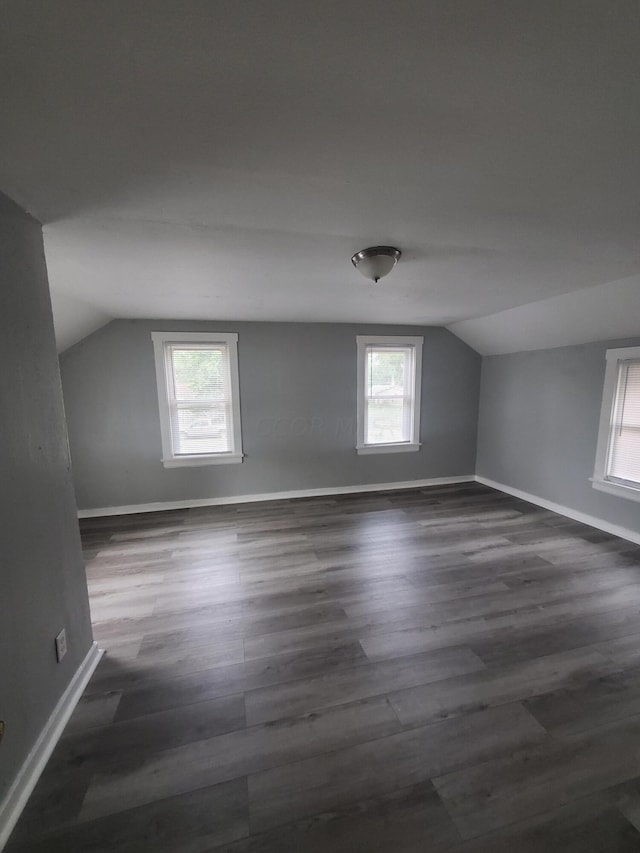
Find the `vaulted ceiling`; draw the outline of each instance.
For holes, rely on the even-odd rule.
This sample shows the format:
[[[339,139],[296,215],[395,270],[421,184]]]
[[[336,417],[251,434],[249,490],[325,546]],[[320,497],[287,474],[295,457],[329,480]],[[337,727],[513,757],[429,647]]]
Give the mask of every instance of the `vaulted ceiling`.
[[[42,221],[58,338],[62,349],[113,317],[395,322],[446,325],[482,352],[508,351],[640,332],[640,4],[635,0],[232,0],[4,0],[0,7],[0,188]],[[404,256],[395,271],[376,288],[356,273],[348,260],[354,251],[381,242],[400,246]]]

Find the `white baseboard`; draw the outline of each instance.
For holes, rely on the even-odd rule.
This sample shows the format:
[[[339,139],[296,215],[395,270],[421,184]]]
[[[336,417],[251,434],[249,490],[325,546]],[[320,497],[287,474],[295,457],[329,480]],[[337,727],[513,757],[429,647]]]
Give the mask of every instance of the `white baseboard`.
[[[627,528],[614,524],[584,513],[512,487],[481,476],[476,475],[474,480],[484,485],[534,504],[574,520],[640,545],[640,534]]]
[[[78,518],[84,518],[141,513],[179,509],[225,505],[326,496],[333,496],[350,494],[420,488],[424,487],[472,482],[476,479],[473,475],[457,476],[388,483],[295,490],[269,493],[150,503],[78,510]]]
[[[97,666],[103,653],[94,642],[89,651],[62,695],[4,799],[0,804],[0,851],[3,849],[43,770],[85,688]]]

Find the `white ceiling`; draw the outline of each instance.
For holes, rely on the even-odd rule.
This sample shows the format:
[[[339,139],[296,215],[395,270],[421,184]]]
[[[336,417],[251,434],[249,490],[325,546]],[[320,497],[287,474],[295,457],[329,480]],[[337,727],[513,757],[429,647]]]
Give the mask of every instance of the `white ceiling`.
[[[505,310],[489,316],[454,323],[449,327],[454,333],[483,355],[498,354],[564,346],[640,335],[640,274],[628,278]]]
[[[636,284],[616,289],[617,298],[634,300],[640,271],[640,4],[635,0],[367,0],[228,0],[4,0],[0,8],[0,187],[43,222],[58,342],[63,349],[112,317],[365,321],[454,325],[452,329],[484,353],[521,347],[517,324],[533,325],[508,309],[548,301],[547,316],[555,313],[554,297],[626,279]],[[404,255],[396,270],[377,289],[357,274],[348,261],[354,251],[379,242],[398,244]],[[577,334],[572,311],[565,314],[566,337]],[[618,313],[628,327],[629,313],[620,302]]]

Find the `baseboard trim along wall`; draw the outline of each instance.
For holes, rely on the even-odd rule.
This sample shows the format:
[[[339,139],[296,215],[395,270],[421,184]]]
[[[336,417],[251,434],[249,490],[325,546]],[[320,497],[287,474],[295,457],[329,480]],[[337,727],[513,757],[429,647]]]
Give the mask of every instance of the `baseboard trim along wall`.
[[[627,540],[636,544],[640,544],[640,534],[627,528],[613,524],[598,518],[523,491],[478,475],[474,479],[479,483],[510,495],[516,497],[567,517],[571,519]]]
[[[640,534],[636,532],[529,493],[478,475],[457,476],[388,483],[296,490],[268,493],[173,501],[84,509],[78,510],[78,518],[88,518],[193,508],[316,497],[387,491],[472,482],[476,482],[506,493],[595,528],[640,545]]]
[[[3,849],[45,766],[101,658],[103,653],[94,642],[89,651],[61,697],[3,801],[0,804],[0,851]]]
[[[139,504],[78,510],[78,518],[85,518],[130,514],[201,507],[239,504],[244,503],[283,500],[312,497],[329,496],[407,489],[471,482],[475,479],[473,474],[468,475],[376,484],[369,484],[297,490],[258,494],[232,496]]]

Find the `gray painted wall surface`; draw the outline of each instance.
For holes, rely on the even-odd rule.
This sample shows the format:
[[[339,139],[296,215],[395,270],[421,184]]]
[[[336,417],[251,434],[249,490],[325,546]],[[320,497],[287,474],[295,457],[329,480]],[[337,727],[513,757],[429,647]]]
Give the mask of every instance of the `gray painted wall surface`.
[[[639,338],[483,358],[478,443],[477,474],[640,533],[640,503],[593,490],[589,478],[593,475],[605,368],[605,353],[608,348],[640,344]]]
[[[117,320],[98,331],[61,355],[61,367],[78,506],[89,508],[409,480],[474,473],[481,357],[445,329],[362,325],[227,322],[143,321]],[[157,395],[151,330],[238,332],[241,409],[245,460],[242,464],[170,469],[162,467]],[[361,456],[356,455],[356,334],[424,335],[421,434],[423,446],[419,452]]]
[[[0,800],[6,793],[57,702],[87,652],[92,641],[86,581],[80,545],[50,301],[40,225],[0,193],[0,315],[3,329],[0,338],[0,397],[2,432],[0,463],[2,533],[0,537],[0,718],[6,722],[6,732],[0,747]],[[53,639],[64,625],[67,630],[69,652],[61,664],[56,663]]]

